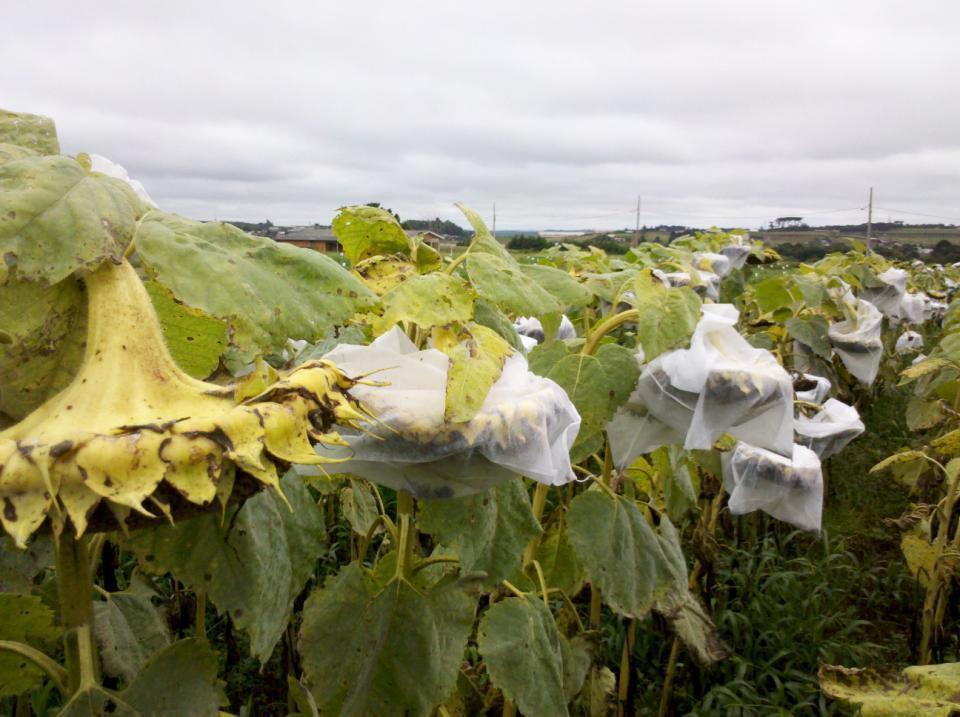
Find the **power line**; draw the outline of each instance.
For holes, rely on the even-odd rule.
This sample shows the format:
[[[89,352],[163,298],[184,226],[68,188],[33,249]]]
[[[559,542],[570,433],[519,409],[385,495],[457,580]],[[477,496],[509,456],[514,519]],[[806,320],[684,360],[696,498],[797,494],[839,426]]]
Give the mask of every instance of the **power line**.
[[[888,208],[883,208],[879,207],[877,208],[883,211],[892,212],[903,214],[951,220],[952,221],[960,221],[960,217],[951,217],[939,215],[908,211],[907,210]]]

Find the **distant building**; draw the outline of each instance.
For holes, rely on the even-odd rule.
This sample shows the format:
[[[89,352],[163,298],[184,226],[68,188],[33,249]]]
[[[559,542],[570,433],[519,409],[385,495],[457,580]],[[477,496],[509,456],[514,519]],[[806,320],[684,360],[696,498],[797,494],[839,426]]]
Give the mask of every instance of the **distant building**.
[[[406,236],[413,238],[418,236],[422,237],[423,242],[435,250],[439,250],[441,242],[447,240],[446,236],[437,233],[429,230],[405,230]]]
[[[278,231],[275,237],[277,241],[303,248],[307,248],[326,253],[341,253],[342,249],[331,228],[317,225],[298,227],[288,227]]]
[[[280,242],[291,244],[298,247],[307,248],[326,253],[342,253],[342,247],[333,232],[332,228],[318,225],[285,227],[276,233],[275,239]],[[408,237],[422,236],[424,243],[438,251],[442,240],[447,239],[443,235],[430,231],[404,230]]]

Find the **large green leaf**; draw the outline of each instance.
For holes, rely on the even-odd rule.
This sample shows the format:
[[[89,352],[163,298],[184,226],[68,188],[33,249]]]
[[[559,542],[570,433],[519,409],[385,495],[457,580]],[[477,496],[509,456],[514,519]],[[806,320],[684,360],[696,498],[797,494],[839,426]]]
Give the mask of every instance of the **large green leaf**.
[[[510,597],[492,605],[481,619],[478,632],[478,645],[492,682],[503,691],[505,697],[514,702],[522,713],[530,717],[555,717],[568,714],[564,689],[564,668],[560,634],[551,611],[542,601],[532,595],[523,598]]]
[[[484,299],[477,299],[474,304],[474,322],[495,331],[508,342],[511,347],[518,351],[523,351],[523,345],[511,321],[496,305]]]
[[[29,280],[53,284],[64,279],[80,268],[92,269],[108,260],[118,260],[132,239],[143,211],[142,203],[126,183],[89,170],[76,160],[63,156],[36,156],[0,164],[0,255],[6,260],[0,264],[0,284],[10,274]]]
[[[436,540],[456,553],[465,572],[481,571],[487,573],[487,581],[494,584],[510,576],[518,566],[525,547],[530,539],[540,534],[541,529],[532,512],[528,493],[519,479],[503,483],[480,494],[447,500],[422,501],[418,524],[421,530],[434,536]]]
[[[163,615],[151,601],[154,593],[145,582],[135,581],[129,590],[105,594],[104,599],[94,604],[95,620],[94,625],[105,673],[113,677],[121,677],[129,684],[136,676],[154,653],[168,646],[171,642],[170,633]]]
[[[0,413],[18,421],[68,385],[81,363],[86,332],[86,305],[82,287],[76,279],[69,278],[53,286],[45,286],[39,283],[14,280],[0,287],[0,331],[10,336],[10,343],[0,343]]]
[[[0,640],[9,640],[27,643],[35,647],[42,648],[54,642],[59,636],[59,631],[54,625],[52,611],[44,605],[40,597],[29,595],[6,593],[0,593]],[[43,679],[43,673],[31,663],[18,655],[0,651],[0,698],[14,696],[39,687]]]
[[[635,387],[640,375],[635,352],[619,344],[613,343],[605,343],[598,348],[594,355],[601,365],[608,378],[608,387],[609,405],[607,410],[611,416],[617,409],[626,402]]]
[[[341,512],[355,533],[361,536],[366,536],[380,514],[374,490],[369,482],[362,479],[350,477],[348,485],[339,490],[339,495]]]
[[[419,590],[404,580],[393,580],[384,586],[357,564],[352,562],[310,596],[304,607],[298,645],[308,685],[322,713],[347,717],[368,715],[408,717],[426,716],[453,691],[474,615],[474,604],[460,589],[449,583],[443,583],[431,590]]]
[[[0,593],[29,593],[33,588],[35,579],[40,573],[53,565],[53,551],[51,542],[46,535],[34,535],[26,549],[20,550],[9,536],[0,537]]]
[[[817,315],[802,318],[798,317],[792,317],[785,322],[785,328],[792,338],[807,346],[817,354],[825,359],[829,360],[832,355],[832,346],[827,335],[829,324],[825,317]]]
[[[768,278],[754,286],[754,297],[758,307],[763,314],[771,313],[781,309],[791,307],[795,300],[787,286],[788,279],[784,274]]]
[[[265,663],[289,621],[294,601],[306,584],[323,549],[323,516],[307,488],[295,473],[289,471],[280,483],[292,510],[273,492],[263,492],[248,500],[235,516],[231,510],[222,524],[219,515],[208,515],[171,526],[152,528],[133,534],[124,544],[135,552],[143,569],[158,573],[170,572],[194,591],[205,591],[218,610],[229,613],[234,624],[250,633],[252,654]]]
[[[623,294],[633,288],[631,285],[638,273],[638,269],[626,269],[628,270],[602,273],[592,273],[586,275],[584,286],[589,291],[605,301],[612,304],[623,298]]]
[[[636,618],[644,617],[669,587],[673,579],[668,562],[657,536],[635,504],[624,497],[615,498],[601,491],[591,490],[580,494],[571,502],[567,516],[567,527],[569,539],[588,579],[601,589],[604,602],[621,615]]]
[[[423,328],[468,321],[473,315],[473,292],[460,278],[441,273],[414,276],[384,294],[382,298],[384,313],[374,321],[374,333],[382,334],[401,321],[409,321]]]
[[[169,289],[178,300],[211,316],[226,320],[231,330],[231,342],[243,359],[284,348],[289,338],[313,341],[325,335],[333,326],[346,323],[355,313],[373,307],[377,298],[361,281],[331,259],[318,252],[248,235],[235,227],[219,222],[201,223],[154,210],[145,217],[136,239],[137,253],[153,278]]]
[[[217,714],[218,708],[226,702],[218,678],[218,657],[206,640],[193,638],[178,641],[154,655],[147,663],[135,679],[120,695],[122,701],[131,706],[135,712],[146,717],[208,717]]]
[[[6,144],[25,148],[40,154],[60,154],[60,149],[54,122],[51,118],[25,113],[17,113],[0,109],[0,144]]]
[[[386,210],[377,207],[363,206],[342,207],[332,224],[332,229],[343,247],[344,254],[354,265],[365,258],[377,255],[398,254],[411,255],[411,242],[396,218]]]
[[[468,220],[475,232],[468,249],[469,253],[485,253],[497,256],[509,263],[516,263],[507,249],[493,236],[480,216],[472,209],[461,203],[455,204]]]
[[[195,309],[190,309],[177,302],[164,287],[154,281],[147,281],[145,286],[159,318],[166,342],[175,361],[185,372],[197,378],[204,379],[211,375],[218,366],[221,355],[228,346],[227,326],[223,321],[210,317]]]
[[[654,610],[665,618],[686,648],[701,664],[709,666],[728,656],[729,652],[718,636],[715,625],[703,606],[689,588],[686,562],[681,549],[679,536],[675,528],[668,518],[662,517],[659,529],[659,538],[672,580],[668,590],[654,603]]]
[[[540,317],[547,314],[560,312],[563,307],[548,291],[528,278],[512,258],[507,259],[492,253],[471,251],[466,261],[468,275],[478,294],[499,306],[506,311],[521,315]]]
[[[561,524],[555,524],[548,531],[537,547],[535,558],[541,566],[548,586],[558,588],[571,598],[577,594],[582,587],[585,579],[583,569],[570,542],[565,526]]]
[[[690,287],[668,288],[650,274],[650,270],[646,269],[638,273],[634,283],[636,296],[635,306],[638,311],[637,328],[637,338],[644,351],[645,361],[650,361],[665,351],[676,348],[686,346],[700,317],[701,300]]]
[[[501,375],[506,357],[512,352],[510,345],[494,331],[483,326],[471,325],[467,337],[448,346],[437,346],[451,358],[447,381],[445,408],[445,419],[453,423],[470,421],[482,407],[491,388]]]
[[[0,165],[29,157],[37,156],[37,153],[27,148],[11,144],[0,143]]]
[[[553,267],[542,265],[521,265],[521,271],[530,279],[550,293],[564,309],[574,309],[583,307],[590,303],[594,295],[568,273]]]
[[[870,669],[851,669],[823,664],[818,675],[822,691],[832,697],[861,707],[861,717],[951,717],[960,711],[960,663],[907,667],[899,675]]]

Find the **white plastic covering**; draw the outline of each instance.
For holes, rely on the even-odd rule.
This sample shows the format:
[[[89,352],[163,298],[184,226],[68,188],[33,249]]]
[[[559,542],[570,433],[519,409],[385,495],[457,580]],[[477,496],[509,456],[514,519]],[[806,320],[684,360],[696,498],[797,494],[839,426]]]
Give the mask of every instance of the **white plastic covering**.
[[[796,442],[812,450],[823,460],[839,452],[855,438],[864,432],[865,428],[856,408],[831,397],[824,405],[823,409],[811,418],[801,415],[797,416],[795,424]]]
[[[907,293],[907,286],[908,274],[904,269],[890,268],[877,276],[886,286],[882,288],[874,288],[864,289],[860,295],[862,299],[871,303],[884,315],[892,319],[917,324],[922,323],[924,319],[924,308],[927,298],[925,294],[913,294]]]
[[[928,321],[934,319],[942,318],[945,314],[948,308],[948,304],[942,301],[936,300],[928,296],[924,295],[923,316],[923,320]]]
[[[710,304],[702,306],[702,316],[692,336],[689,348],[664,353],[647,365],[627,403],[607,427],[615,463],[622,468],[639,454],[668,443],[682,443],[685,448],[709,449],[721,435],[729,433],[741,440],[789,454],[793,443],[793,387],[791,379],[769,351],[752,347],[735,329],[739,312],[730,304]]]
[[[718,253],[708,252],[693,252],[694,262],[697,269],[714,273],[722,278],[728,274],[731,270],[731,261],[726,255]]]
[[[738,236],[738,243],[734,243],[722,248],[720,252],[730,260],[730,270],[740,269],[744,266],[751,253],[750,247],[740,243],[740,239]]]
[[[158,207],[149,196],[141,182],[130,177],[126,169],[122,166],[105,157],[95,154],[90,154],[91,166],[91,170],[98,172],[122,181],[128,184],[142,201],[146,202],[153,207]]]
[[[733,515],[742,515],[759,509],[773,517],[809,531],[820,532],[823,498],[823,484],[820,460],[812,450],[800,445],[794,445],[790,458],[759,448],[738,442],[733,451],[723,454],[722,464],[725,488],[730,495],[728,505]]]
[[[358,385],[350,391],[378,420],[365,426],[365,432],[341,431],[352,451],[342,452],[350,460],[329,469],[354,474],[422,498],[447,498],[479,492],[519,474],[550,485],[560,485],[574,479],[568,453],[579,431],[580,417],[564,391],[556,383],[529,372],[525,357],[516,353],[506,360],[502,375],[492,387],[479,413],[468,423],[451,424],[444,421],[448,358],[436,349],[420,350],[396,327],[367,346],[339,345],[325,356],[350,376],[365,376],[388,385]],[[332,449],[318,447],[328,455]]]
[[[844,320],[833,324],[829,327],[828,336],[836,352],[852,375],[866,385],[871,385],[876,378],[883,352],[881,337],[883,316],[878,309],[869,302],[856,298],[848,291],[843,301],[853,308],[854,316],[853,320]]]
[[[805,390],[796,390],[796,399],[815,404],[821,404],[827,397],[832,387],[830,380],[824,377],[808,373],[804,373],[801,377],[808,382],[813,382],[815,385]]]
[[[923,337],[918,333],[911,330],[903,332],[898,338],[895,345],[895,350],[897,354],[906,354],[922,350],[924,346]]]
[[[719,300],[719,290],[720,278],[717,274],[705,270],[697,272],[698,278],[698,282],[694,283],[689,272],[661,272],[658,276],[662,281],[665,277],[670,287],[678,287],[691,286],[697,294],[705,298],[715,301]]]
[[[545,337],[545,333],[541,321],[535,317],[519,317],[514,324],[514,328],[521,337],[528,337],[534,339],[537,344],[542,343]],[[565,315],[563,315],[555,338],[559,340],[577,338],[576,330],[569,318]],[[526,342],[524,344],[526,348]]]

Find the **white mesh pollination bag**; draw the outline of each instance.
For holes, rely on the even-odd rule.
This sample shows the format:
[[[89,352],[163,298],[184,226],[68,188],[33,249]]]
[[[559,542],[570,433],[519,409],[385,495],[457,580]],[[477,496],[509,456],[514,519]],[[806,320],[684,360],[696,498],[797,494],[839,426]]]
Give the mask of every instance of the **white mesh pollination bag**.
[[[831,397],[824,405],[823,409],[810,418],[801,414],[797,416],[795,423],[796,443],[814,451],[820,459],[824,460],[844,449],[851,441],[864,432],[865,427],[856,408]]]
[[[883,348],[881,337],[883,315],[872,303],[856,298],[849,292],[842,298],[850,312],[850,318],[832,324],[828,330],[828,336],[835,350],[850,373],[861,382],[869,386],[875,380],[883,354]]]
[[[797,400],[815,404],[821,404],[827,397],[832,387],[830,380],[824,377],[808,373],[803,373],[800,377],[794,380],[795,395]]]
[[[350,391],[375,418],[360,432],[341,431],[350,448],[342,454],[349,459],[337,467],[338,472],[352,473],[421,498],[450,498],[479,492],[520,474],[549,485],[560,485],[574,479],[568,453],[579,431],[580,416],[564,391],[557,384],[530,372],[525,358],[517,353],[507,358],[502,373],[489,392],[477,416],[465,423],[449,423],[444,420],[448,358],[435,349],[420,350],[396,327],[367,346],[340,345],[325,356],[347,374],[355,377],[369,375],[369,381],[386,385],[359,385]]]
[[[729,493],[728,505],[732,514],[740,515],[760,510],[775,518],[792,524],[804,530],[820,532],[823,498],[823,484],[820,460],[811,449],[795,444],[789,457],[739,442],[732,451],[723,454],[722,465],[725,490]]]
[[[895,320],[915,324],[924,322],[924,310],[928,297],[923,293],[913,294],[907,292],[908,273],[904,270],[895,268],[890,268],[877,276],[886,286],[875,288],[866,288],[860,292],[860,298],[873,304],[883,315]]]
[[[614,459],[619,468],[640,453],[667,443],[680,443],[687,449],[708,449],[726,432],[741,440],[789,455],[793,444],[793,382],[769,351],[752,347],[734,328],[738,318],[738,311],[729,303],[702,306],[702,315],[692,336],[689,348],[670,351],[656,358],[645,367],[627,404],[618,413],[607,428]]]
[[[742,237],[737,236],[732,243],[724,247],[719,251],[730,260],[730,270],[740,269],[745,265],[751,253],[751,248],[744,241]]]
[[[713,273],[722,278],[731,272],[731,260],[725,255],[720,253],[706,252],[694,252],[693,256],[695,265],[698,270],[708,271]]]
[[[905,354],[919,351],[923,349],[924,345],[923,337],[919,333],[909,330],[902,333],[898,338],[895,345],[895,350],[897,354]]]
[[[514,323],[514,328],[521,337],[525,337],[534,340],[534,346],[544,341],[545,336],[545,332],[541,322],[537,317],[519,317]],[[572,339],[577,337],[576,330],[569,318],[564,314],[561,319],[555,338],[559,340]],[[524,341],[524,347],[528,343]]]

